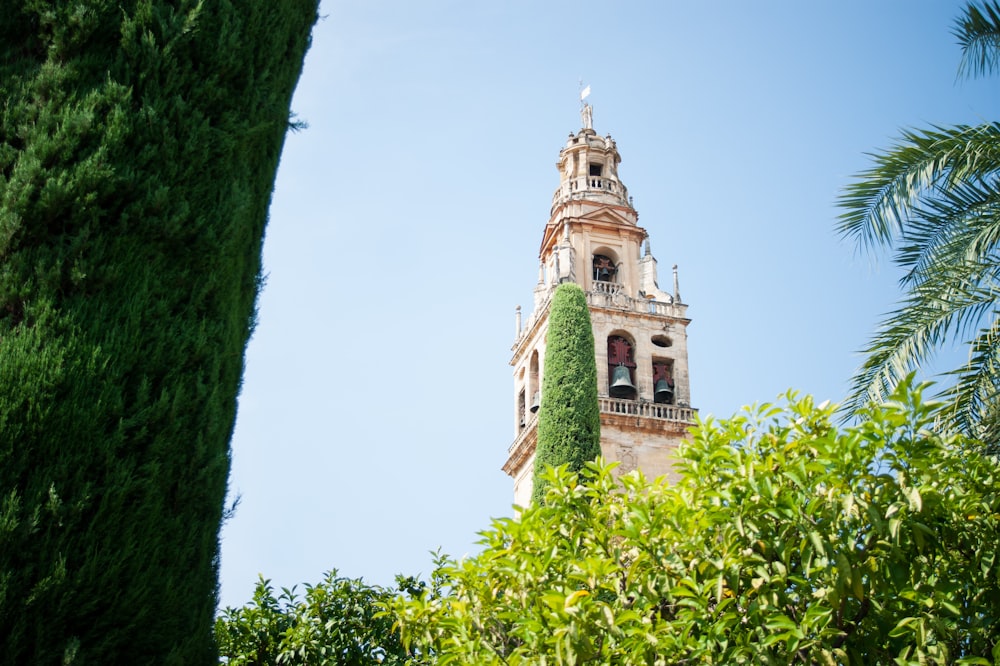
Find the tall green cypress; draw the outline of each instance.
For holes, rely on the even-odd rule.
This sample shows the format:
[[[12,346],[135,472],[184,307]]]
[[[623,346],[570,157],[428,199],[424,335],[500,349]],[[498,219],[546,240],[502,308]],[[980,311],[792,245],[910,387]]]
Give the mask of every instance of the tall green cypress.
[[[254,322],[263,232],[290,105],[317,12],[317,0],[78,0],[71,2],[5,2],[0,23],[0,664],[204,664],[217,662],[212,635],[218,593],[219,533],[229,469],[229,450],[246,344]]]
[[[557,286],[551,301],[545,351],[533,485],[533,502],[542,502],[547,485],[541,475],[545,465],[556,466],[565,464],[575,472],[600,455],[600,423],[594,338],[585,294],[577,284],[565,283]]]

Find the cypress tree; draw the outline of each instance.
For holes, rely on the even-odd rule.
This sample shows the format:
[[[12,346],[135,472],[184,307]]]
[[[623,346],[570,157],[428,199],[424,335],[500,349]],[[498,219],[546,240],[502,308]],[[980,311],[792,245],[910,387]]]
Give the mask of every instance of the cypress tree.
[[[5,3],[0,19],[0,386],[0,664],[216,664],[212,634],[218,594],[219,534],[229,467],[229,449],[246,344],[254,322],[262,237],[279,156],[289,124],[289,105],[316,17],[317,0],[217,0],[80,0],[70,3],[27,0]]]
[[[556,466],[565,464],[574,472],[600,455],[600,423],[594,338],[585,294],[577,284],[565,283],[557,287],[552,297],[546,341],[533,485],[533,501],[540,502],[544,499],[546,484],[541,474],[545,465]]]

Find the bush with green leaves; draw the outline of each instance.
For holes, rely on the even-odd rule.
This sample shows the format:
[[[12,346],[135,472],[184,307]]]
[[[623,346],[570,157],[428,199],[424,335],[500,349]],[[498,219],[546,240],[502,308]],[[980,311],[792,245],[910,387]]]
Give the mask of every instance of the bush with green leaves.
[[[497,520],[482,535],[482,553],[464,560],[440,559],[432,587],[417,597],[393,601],[408,645],[444,664],[964,664],[990,664],[1000,656],[1000,470],[995,460],[975,454],[962,436],[939,436],[933,428],[942,406],[922,401],[922,389],[905,382],[886,404],[866,410],[862,424],[838,431],[833,407],[789,394],[784,404],[756,406],[729,420],[700,422],[680,454],[678,483],[646,482],[636,471],[616,479],[611,467],[591,464],[578,474],[561,467],[549,472],[545,503],[529,506],[515,518]]]
[[[600,418],[598,401],[594,338],[585,292],[575,283],[563,283],[556,288],[551,301],[545,351],[540,409],[538,419],[532,501],[543,500],[548,481],[543,473],[546,466],[556,467],[565,464],[574,472],[601,455],[600,440]]]
[[[229,468],[229,443],[260,279],[260,250],[277,164],[289,123],[289,107],[317,12],[317,1],[81,0],[70,2],[13,1],[0,14],[0,358],[0,664],[212,663],[217,659],[212,630],[217,602],[219,535]]]
[[[270,582],[261,578],[256,587],[252,601],[242,608],[227,608],[216,621],[216,636],[224,662],[230,666],[267,666],[288,665],[329,666],[401,665],[409,662],[393,617],[383,612],[385,605],[398,591],[367,585],[359,579],[341,578],[335,570],[328,573],[320,584],[306,587],[305,595],[299,598],[294,589],[283,589],[277,597]],[[402,589],[418,593],[421,585],[412,579],[399,578]]]

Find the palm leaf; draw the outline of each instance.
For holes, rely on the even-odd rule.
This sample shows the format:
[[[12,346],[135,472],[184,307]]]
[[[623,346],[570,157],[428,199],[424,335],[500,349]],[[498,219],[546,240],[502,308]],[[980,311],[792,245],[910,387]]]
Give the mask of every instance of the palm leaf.
[[[837,230],[864,250],[894,248],[893,261],[905,271],[900,283],[905,295],[898,309],[889,314],[865,350],[866,359],[853,378],[847,409],[856,414],[871,401],[883,402],[906,376],[926,362],[941,345],[956,340],[969,341],[969,361],[949,374],[955,382],[944,394],[950,401],[951,427],[982,438],[1000,454],[1000,123],[992,122],[975,126],[935,127],[925,130],[907,130],[889,150],[871,155],[875,164],[846,187],[837,204],[845,211],[838,218]],[[959,76],[974,76],[995,71],[1000,67],[1000,0],[990,0],[979,5],[970,3],[953,28],[963,52]]]
[[[995,263],[956,266],[928,275],[926,279],[913,286],[901,306],[890,315],[864,351],[866,360],[855,375],[846,407],[855,413],[870,402],[883,402],[905,376],[929,360],[936,349],[946,341],[978,327],[995,306],[1000,292],[999,267]]]
[[[958,125],[954,127],[904,131],[901,139],[887,152],[871,155],[875,163],[873,167],[861,173],[854,183],[849,184],[838,200],[838,205],[846,211],[839,216],[837,229],[843,236],[855,239],[863,248],[891,247],[912,217],[923,196],[930,192],[947,188],[964,181],[987,179],[995,175],[1000,164],[1000,123],[988,123],[977,126]]]
[[[931,196],[924,197],[900,238],[901,245],[894,258],[894,262],[908,271],[900,281],[904,287],[921,281],[923,275],[939,266],[952,266],[968,262],[979,263],[995,263],[997,250],[1000,246],[1000,190],[995,176],[991,182],[975,181],[958,184],[949,189],[943,188],[936,189]]]
[[[958,379],[946,395],[950,403],[949,412],[952,418],[952,425],[958,430],[972,434],[985,443],[993,454],[1000,453],[1000,310],[992,310],[990,323],[982,328],[970,347],[970,357],[966,365],[952,372]]]
[[[967,8],[965,15],[957,19],[952,32],[957,37],[963,52],[963,57],[959,67],[959,77],[977,76],[994,72],[1000,65],[1000,2],[985,2],[981,7],[971,4]]]

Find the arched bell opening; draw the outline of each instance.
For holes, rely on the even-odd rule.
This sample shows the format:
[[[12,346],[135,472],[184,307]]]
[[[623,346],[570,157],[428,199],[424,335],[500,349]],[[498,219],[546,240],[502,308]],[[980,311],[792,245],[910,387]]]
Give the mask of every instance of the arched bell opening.
[[[592,279],[596,282],[613,283],[617,283],[617,266],[614,258],[605,254],[594,254],[592,258]]]
[[[526,426],[526,414],[525,410],[526,400],[525,390],[522,388],[519,393],[518,398],[518,406],[517,410],[518,418],[518,431],[523,430]]]
[[[539,371],[539,355],[537,350],[532,352],[529,364],[529,383],[531,394],[530,404],[529,409],[531,413],[537,413],[540,408],[540,388],[541,390]]]
[[[675,404],[676,395],[675,392],[675,382],[673,376],[673,365],[671,361],[653,360],[652,369],[654,389],[654,402],[662,404]]]
[[[634,344],[628,339],[619,335],[608,336],[608,392],[611,397],[635,400],[638,392],[635,381],[635,373],[636,365],[634,357]]]

